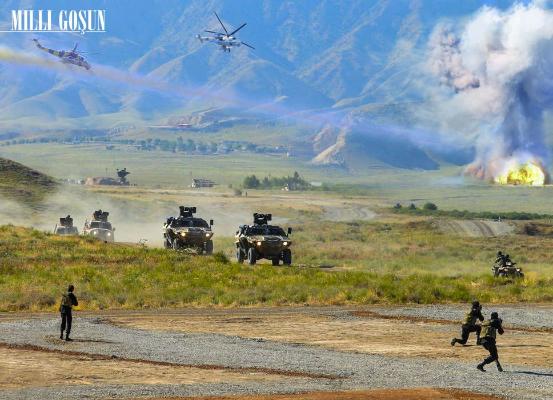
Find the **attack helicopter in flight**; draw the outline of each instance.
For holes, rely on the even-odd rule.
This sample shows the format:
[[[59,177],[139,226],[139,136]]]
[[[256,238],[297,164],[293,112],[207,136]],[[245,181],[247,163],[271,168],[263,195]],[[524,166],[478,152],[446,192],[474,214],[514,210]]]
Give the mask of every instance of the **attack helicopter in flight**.
[[[217,32],[209,30],[205,30],[205,32],[213,34],[213,36],[202,36],[198,34],[196,36],[202,43],[205,41],[212,42],[219,46],[223,52],[230,52],[232,47],[240,47],[242,44],[252,49],[256,49],[254,47],[236,38],[234,35],[245,26],[248,24],[244,22],[240,27],[229,33],[219,17],[216,12],[214,14],[225,32]]]
[[[37,39],[33,39],[37,47],[42,50],[59,58],[62,63],[71,64],[81,67],[85,68],[86,70],[90,70],[91,66],[79,52],[77,52],[78,43],[76,43],[73,49],[68,51],[60,50],[55,50],[47,48],[41,45]]]

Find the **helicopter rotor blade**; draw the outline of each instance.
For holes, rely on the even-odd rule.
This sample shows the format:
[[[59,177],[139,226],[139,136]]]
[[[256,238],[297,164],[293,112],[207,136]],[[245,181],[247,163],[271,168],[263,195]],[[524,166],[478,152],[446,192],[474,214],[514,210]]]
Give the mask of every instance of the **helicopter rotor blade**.
[[[219,35],[224,35],[223,33],[219,32],[217,32],[209,30],[205,30],[205,32],[214,34]]]
[[[256,49],[252,46],[244,42],[241,42],[242,44],[254,50]]]
[[[247,25],[247,23],[243,23],[240,27],[236,29],[228,35],[231,36],[232,36],[245,26]]]
[[[217,18],[224,30],[227,35],[228,35],[228,32],[226,28],[219,17],[215,11],[214,14],[215,14]]]

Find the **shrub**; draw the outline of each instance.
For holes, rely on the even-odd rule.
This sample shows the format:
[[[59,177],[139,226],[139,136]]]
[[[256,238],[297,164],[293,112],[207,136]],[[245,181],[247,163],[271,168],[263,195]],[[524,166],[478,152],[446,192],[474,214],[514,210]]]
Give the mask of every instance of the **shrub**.
[[[423,209],[425,210],[434,211],[438,209],[438,208],[435,203],[428,202],[424,204]]]

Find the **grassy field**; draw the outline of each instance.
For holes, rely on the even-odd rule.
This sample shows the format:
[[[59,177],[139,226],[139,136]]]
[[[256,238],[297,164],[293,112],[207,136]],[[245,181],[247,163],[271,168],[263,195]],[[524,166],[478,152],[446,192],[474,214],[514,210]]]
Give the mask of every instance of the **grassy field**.
[[[359,196],[379,207],[389,207],[398,202],[406,206],[413,202],[420,207],[426,202],[434,202],[443,210],[494,211],[498,212],[511,211],[553,214],[553,202],[549,201],[553,193],[553,186],[541,187],[517,187],[493,185],[462,177],[462,167],[446,166],[436,171],[406,170],[368,166],[365,171],[349,171],[336,167],[317,167],[304,160],[282,156],[263,155],[247,153],[235,153],[224,156],[201,156],[157,151],[147,152],[123,148],[107,151],[103,145],[79,145],[34,144],[0,147],[0,156],[15,160],[59,179],[92,176],[114,176],[116,168],[127,167],[131,172],[130,181],[144,188],[182,189],[189,185],[192,177],[203,177],[215,180],[221,189],[230,185],[239,186],[247,175],[255,174],[259,176],[288,176],[297,170],[306,180],[328,183],[335,194],[347,197]]]
[[[64,238],[29,229],[6,226],[0,227],[0,311],[31,310],[55,310],[65,285],[71,281],[78,287],[83,309],[175,307],[182,306],[239,306],[249,305],[413,303],[461,302],[478,298],[484,302],[553,301],[553,276],[547,264],[552,245],[549,239],[526,238],[483,240],[460,238],[447,238],[437,233],[425,222],[400,223],[324,224],[315,234],[309,229],[315,226],[303,226],[295,237],[295,251],[301,261],[298,267],[273,267],[267,264],[251,267],[228,261],[226,256],[220,253],[210,257],[198,257],[166,250],[118,244],[106,244],[86,238]],[[508,245],[527,272],[525,280],[516,281],[492,278],[488,268],[497,245]],[[321,264],[337,262],[344,268],[319,268]]]
[[[59,185],[53,178],[19,163],[9,160],[0,158],[0,194],[9,200],[26,205],[35,205],[43,201],[46,196],[56,191]]]

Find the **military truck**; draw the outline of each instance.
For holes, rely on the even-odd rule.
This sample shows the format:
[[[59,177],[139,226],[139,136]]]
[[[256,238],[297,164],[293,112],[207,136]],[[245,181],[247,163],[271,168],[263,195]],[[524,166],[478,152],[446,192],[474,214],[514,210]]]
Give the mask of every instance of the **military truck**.
[[[236,233],[235,239],[237,262],[242,263],[246,260],[251,265],[255,265],[258,259],[270,259],[273,265],[279,265],[280,261],[287,265],[291,265],[292,261],[292,254],[290,248],[292,244],[288,236],[292,233],[292,229],[288,228],[286,233],[281,227],[267,224],[272,218],[272,214],[253,213],[253,225],[241,225]]]
[[[190,207],[180,206],[179,209],[180,212],[178,217],[171,217],[167,219],[163,229],[164,247],[176,250],[193,250],[200,254],[204,253],[209,254],[213,254],[213,240],[212,242],[213,233],[211,228],[214,223],[211,219],[208,224],[204,219],[195,217],[196,207]]]
[[[101,209],[93,212],[90,222],[88,219],[85,222],[83,230],[83,234],[91,236],[97,238],[106,242],[114,242],[114,233],[115,229],[108,220],[109,212],[103,211]]]
[[[77,228],[73,224],[73,220],[70,215],[65,216],[67,217],[61,217],[59,220],[59,224],[56,224],[54,230],[54,234],[59,235],[78,235],[79,233]]]

